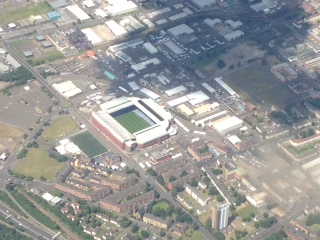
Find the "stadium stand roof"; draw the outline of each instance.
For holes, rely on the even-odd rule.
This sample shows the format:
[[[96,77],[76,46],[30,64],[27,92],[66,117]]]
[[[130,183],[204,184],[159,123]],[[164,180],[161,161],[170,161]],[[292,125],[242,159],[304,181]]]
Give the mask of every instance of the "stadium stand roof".
[[[134,135],[136,138],[136,142],[139,144],[144,144],[154,140],[168,135],[168,133],[166,129],[167,126],[165,125],[158,124],[145,129],[140,131],[134,134]]]
[[[112,100],[107,102],[100,105],[100,108],[101,110],[110,114],[119,110],[133,105],[132,101],[129,98],[125,97],[119,97],[121,98],[116,98]]]
[[[131,140],[133,140],[135,137],[119,123],[109,114],[105,112],[101,111],[97,112],[93,112],[92,115],[99,123],[107,129],[115,136],[121,141],[123,142]]]
[[[139,90],[141,91],[141,92],[147,96],[154,100],[160,99],[160,96],[152,91],[146,88],[143,88]]]
[[[80,20],[83,21],[90,19],[90,16],[86,13],[77,5],[73,5],[71,6],[67,6],[66,9],[68,10]]]

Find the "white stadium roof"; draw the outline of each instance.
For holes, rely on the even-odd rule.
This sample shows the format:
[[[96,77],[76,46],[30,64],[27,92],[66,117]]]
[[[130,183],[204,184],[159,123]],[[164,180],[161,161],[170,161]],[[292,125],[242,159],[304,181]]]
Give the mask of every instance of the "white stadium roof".
[[[90,28],[88,28],[80,30],[86,35],[88,39],[93,45],[97,45],[102,43],[103,42],[101,38]]]
[[[139,90],[147,96],[154,100],[156,100],[160,98],[160,96],[152,91],[146,88],[143,88]]]
[[[113,20],[110,20],[104,23],[107,25],[107,26],[112,32],[115,36],[121,36],[127,33],[127,30],[126,30],[120,25]]]
[[[86,13],[77,5],[73,5],[71,6],[67,6],[66,9],[67,9],[79,19],[82,21],[90,19],[90,16]]]
[[[166,129],[167,125],[166,125],[156,124],[158,125],[151,126],[151,127],[140,131],[134,134],[136,138],[136,142],[139,144],[144,144],[149,142],[155,139],[168,135],[168,133]]]
[[[129,98],[125,97],[119,97],[121,98],[116,98],[112,100],[107,102],[100,105],[100,109],[105,112],[110,113],[112,113],[117,111],[120,109],[128,107],[133,105],[132,101]]]

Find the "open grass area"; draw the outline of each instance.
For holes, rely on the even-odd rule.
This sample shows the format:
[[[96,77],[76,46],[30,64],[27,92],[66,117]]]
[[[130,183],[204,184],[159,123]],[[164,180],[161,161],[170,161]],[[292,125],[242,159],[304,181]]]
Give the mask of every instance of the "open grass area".
[[[86,131],[71,137],[71,141],[79,147],[84,154],[91,158],[102,154],[108,151],[108,149],[103,145],[90,133]]]
[[[249,67],[235,72],[225,77],[224,81],[240,95],[244,99],[250,102],[255,105],[259,105],[263,103],[268,104],[282,104],[290,102],[298,97],[297,95],[290,91],[286,84],[275,78],[269,70],[265,69],[261,66],[256,64]]]
[[[258,210],[252,206],[251,205],[247,205],[247,206],[243,208],[238,211],[237,210],[239,217],[243,218],[244,217],[250,217],[250,214],[253,213],[256,215],[258,212]]]
[[[22,137],[24,133],[24,132],[19,129],[13,127],[9,125],[4,124],[0,124],[0,150],[1,148],[1,147],[6,148],[10,150],[13,150],[16,146]]]
[[[197,231],[193,231],[193,233],[191,228],[189,228],[186,232],[183,238],[183,240],[196,240],[205,239],[201,232]]]
[[[57,139],[58,138],[71,133],[75,131],[77,128],[78,127],[76,121],[70,117],[61,117],[54,119],[50,124],[45,130],[43,133],[43,138],[47,141],[53,141]]]
[[[27,60],[30,65],[34,66],[41,65],[41,64],[53,62],[57,60],[61,59],[65,57],[60,51],[54,50],[53,51],[49,51],[44,53],[43,56],[39,57],[32,57]]]
[[[150,126],[150,124],[133,112],[130,112],[119,116],[115,118],[119,123],[131,133],[134,133],[139,131]]]
[[[46,149],[46,147],[41,146],[38,148],[31,148],[27,154],[27,156],[19,161],[12,171],[14,171],[18,173],[23,174],[27,176],[31,176],[39,180],[41,176],[45,177],[46,178],[48,182],[52,182],[57,173],[59,172],[62,167],[64,163],[59,162],[56,160],[48,157],[48,149]]]
[[[37,15],[41,15],[49,12],[53,10],[52,9],[48,4],[44,2],[40,2],[35,5],[31,5],[24,7],[20,7],[15,10],[6,12],[7,11],[2,12],[0,16],[0,24],[6,24],[20,20],[25,18],[29,18],[32,15],[36,16]]]
[[[316,152],[316,150],[313,146],[313,144],[308,144],[297,148],[290,145],[285,146],[286,149],[290,152],[296,156],[300,158],[305,157]]]
[[[22,58],[26,59],[23,54],[23,51],[21,51],[21,47],[25,48],[25,49],[29,48],[31,49],[35,47],[35,44],[31,41],[33,40],[27,39],[20,39],[22,40],[15,41],[11,43],[10,48],[18,55]]]
[[[169,204],[167,202],[163,201],[162,201],[158,203],[153,206],[153,210],[154,209],[158,208],[166,210],[169,208]]]
[[[64,108],[70,108],[72,105],[73,104],[69,101],[63,101],[62,103],[61,101],[61,106]]]
[[[204,213],[199,215],[199,218],[198,218],[200,222],[204,225],[205,225],[205,221],[206,222],[208,218],[212,218],[212,211],[208,210],[210,211],[208,211]]]

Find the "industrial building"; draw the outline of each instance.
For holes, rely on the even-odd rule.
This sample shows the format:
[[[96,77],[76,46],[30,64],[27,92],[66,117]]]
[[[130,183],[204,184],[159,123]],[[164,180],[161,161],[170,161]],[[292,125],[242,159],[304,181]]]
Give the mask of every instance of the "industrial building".
[[[24,52],[23,53],[24,57],[28,58],[33,56],[33,53],[30,51],[26,51]]]
[[[226,90],[224,91],[227,91],[231,96],[235,96],[236,94],[236,92],[232,89],[223,81],[221,77],[213,79],[224,89]]]
[[[222,23],[222,22],[221,20],[217,18],[212,20],[213,19],[208,18],[204,20],[204,23],[208,25],[208,26],[212,28],[213,27],[217,25],[218,24]]]
[[[113,20],[110,20],[104,23],[107,25],[107,26],[112,32],[116,37],[122,36],[126,34],[127,32],[127,30],[125,29],[120,25]]]
[[[201,8],[209,7],[213,5],[214,4],[216,4],[217,0],[191,0],[191,1],[196,7]]]
[[[238,30],[237,30],[235,31],[234,31],[223,36],[225,39],[225,40],[229,41],[229,42],[239,38],[245,35],[244,34],[242,31]]]
[[[179,25],[169,29],[167,29],[167,33],[176,38],[178,38],[183,35],[187,35],[195,33],[194,32],[194,30],[192,28],[185,24],[180,24],[182,25]]]
[[[264,11],[267,9],[271,9],[277,7],[277,0],[261,0],[263,1],[254,4],[250,6],[253,10],[257,12]]]
[[[66,0],[56,0],[50,1],[52,0],[47,0],[47,2],[52,8],[57,9],[65,7],[69,5],[69,2]]]
[[[243,26],[243,23],[240,21],[234,21],[229,19],[224,22],[233,30],[237,30],[235,29],[239,28]]]
[[[121,97],[100,105],[101,111],[93,112],[91,119],[94,125],[115,144],[120,148],[124,150],[131,151],[137,147],[142,149],[155,144],[160,143],[165,140],[168,139],[169,135],[172,118],[171,114],[169,113],[151,99],[145,99]],[[128,113],[132,114],[133,113],[147,122],[149,126],[135,132],[130,132],[126,126],[118,121],[118,117]]]
[[[139,89],[141,90],[139,91],[151,99],[155,101],[157,101],[161,99],[159,95],[150,90],[146,88],[141,88],[143,89]]]
[[[158,52],[158,49],[155,47],[149,42],[145,43],[144,42],[143,46],[150,54],[154,54]]]
[[[86,35],[88,39],[92,44],[93,45],[97,45],[103,43],[103,40],[90,28],[87,28],[80,30]]]
[[[12,67],[16,69],[22,66],[21,65],[15,58],[14,58],[9,54],[7,54],[6,57],[6,62],[12,66]]]
[[[60,83],[56,83],[52,84],[53,88],[63,96],[67,98],[70,98],[83,92],[82,91],[82,90],[75,86],[72,82],[73,81],[65,81],[67,82]]]
[[[134,11],[138,8],[136,4],[131,1],[123,0],[117,0],[119,1],[112,2],[112,5],[105,8],[105,9],[108,13],[108,15],[113,16],[115,16],[123,14]]]
[[[58,12],[54,11],[47,13],[48,18],[52,21],[54,21],[58,20],[61,16]]]
[[[174,88],[167,90],[164,92],[169,96],[167,97],[171,97],[175,95],[180,94],[187,91],[187,88],[185,86],[181,85],[179,86],[178,86]]]
[[[213,209],[212,220],[212,228],[216,229],[218,231],[222,230],[228,226],[228,220],[230,212],[230,208],[229,204],[224,204],[219,206],[218,206]]]
[[[211,127],[212,127],[220,133],[224,135],[225,134],[231,131],[238,129],[243,126],[243,121],[237,117],[235,116],[231,116],[233,117],[229,117],[216,121],[217,122],[212,122],[208,125]]]
[[[298,74],[293,68],[289,66],[289,64],[285,62],[286,63],[282,63],[272,66],[270,69],[270,71],[280,80],[284,82],[285,81],[290,81],[298,78]]]
[[[201,91],[196,91],[198,92],[191,93],[187,95],[175,99],[167,102],[167,105],[170,107],[174,107],[187,102],[192,106],[197,105],[209,100],[211,98]]]
[[[180,55],[185,53],[183,49],[178,46],[178,45],[173,42],[173,41],[170,40],[164,43],[164,44],[170,51],[176,55]]]
[[[81,21],[84,21],[90,19],[90,16],[86,13],[77,5],[73,5],[71,6],[67,6],[66,9],[70,11],[75,17]]]
[[[44,41],[41,43],[42,47],[47,48],[49,48],[53,46],[51,42],[49,41]]]

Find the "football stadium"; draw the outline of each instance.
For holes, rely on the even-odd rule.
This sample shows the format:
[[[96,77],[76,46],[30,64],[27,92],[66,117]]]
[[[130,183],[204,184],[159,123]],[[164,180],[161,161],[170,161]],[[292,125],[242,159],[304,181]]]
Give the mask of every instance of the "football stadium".
[[[120,148],[124,150],[131,151],[137,147],[142,149],[155,144],[159,144],[163,141],[169,138],[169,136],[176,133],[175,129],[169,127],[173,119],[171,114],[151,99],[146,99],[121,97],[100,105],[100,111],[94,112],[92,114],[91,120],[96,127],[115,144]]]

